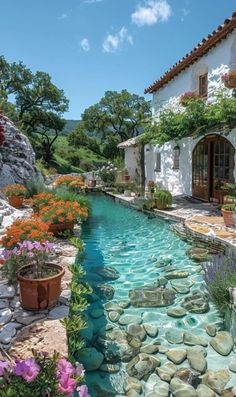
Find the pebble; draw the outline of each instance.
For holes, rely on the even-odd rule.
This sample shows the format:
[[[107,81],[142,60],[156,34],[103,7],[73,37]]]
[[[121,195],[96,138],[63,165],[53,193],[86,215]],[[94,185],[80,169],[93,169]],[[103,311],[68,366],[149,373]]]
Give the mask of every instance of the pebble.
[[[165,333],[165,337],[168,342],[172,344],[178,344],[183,343],[183,332],[181,332],[175,329],[170,329]]]
[[[234,341],[230,333],[226,331],[219,331],[216,336],[212,339],[211,338],[210,344],[218,353],[224,356],[227,356],[232,350],[234,346]]]
[[[186,350],[182,349],[170,349],[166,354],[167,358],[175,364],[180,364],[185,360],[187,355]]]
[[[200,345],[205,347],[208,346],[208,342],[206,338],[201,336],[195,335],[188,332],[185,332],[184,335],[184,343],[187,345],[193,346],[196,345]]]
[[[159,331],[158,326],[148,323],[143,323],[143,326],[148,336],[152,337],[156,337],[157,336]]]
[[[177,307],[169,308],[167,311],[167,315],[172,317],[177,318],[183,317],[185,316],[187,312],[184,308],[176,306]]]
[[[12,286],[7,285],[3,284],[0,284],[0,299],[11,298],[13,298],[15,294],[15,288]]]
[[[9,308],[4,308],[6,309],[1,309],[0,312],[0,325],[3,325],[7,323],[11,320],[13,314]]]
[[[133,323],[141,324],[142,322],[142,320],[140,316],[125,314],[121,316],[119,320],[119,324],[122,325],[127,325]]]

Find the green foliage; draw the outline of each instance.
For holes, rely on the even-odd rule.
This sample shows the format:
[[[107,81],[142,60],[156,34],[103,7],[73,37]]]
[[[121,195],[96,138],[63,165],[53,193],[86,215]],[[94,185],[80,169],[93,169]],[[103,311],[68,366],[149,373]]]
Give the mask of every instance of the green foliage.
[[[87,131],[91,132],[95,132],[103,138],[101,139],[106,139],[112,136],[117,136],[121,142],[135,136],[139,135],[145,124],[151,116],[150,106],[148,102],[146,102],[144,98],[135,94],[131,94],[126,90],[122,90],[121,92],[111,91],[107,91],[102,99],[96,104],[85,110],[82,116],[82,120]]]
[[[84,243],[80,238],[76,237],[74,237],[70,238],[70,240],[71,244],[77,248],[79,252],[79,253],[83,253],[85,249],[84,244]]]
[[[77,202],[79,203],[81,207],[85,207],[88,208],[89,214],[91,210],[91,204],[89,200],[85,195],[79,194],[63,186],[56,188],[53,192],[53,194],[61,199],[61,200],[73,202]]]
[[[223,207],[222,208],[225,210],[229,211],[236,212],[236,204],[225,204],[221,206]]]
[[[84,276],[86,274],[81,265],[75,264],[69,267],[73,275],[73,281],[68,285],[72,293],[72,297],[71,301],[70,310],[68,318],[65,318],[62,322],[65,327],[67,331],[68,338],[69,354],[73,355],[83,348],[84,344],[83,340],[79,334],[80,331],[86,328],[86,322],[84,319],[83,312],[88,308],[88,303],[86,299],[86,295],[91,294],[92,290],[90,286],[84,281],[82,279]]]
[[[32,178],[26,182],[27,194],[27,198],[32,197],[42,192],[50,191],[51,190],[47,189],[42,178],[37,176]]]
[[[161,111],[158,123],[150,123],[146,126],[144,134],[139,139],[140,142],[145,143],[152,142],[162,144],[168,141],[182,138],[185,136],[200,136],[213,129],[226,133],[236,126],[236,98],[234,97],[230,98],[225,96],[223,91],[217,94],[217,102],[213,104],[207,103],[206,101],[197,98],[188,102],[184,111],[182,112],[177,112],[171,109],[165,109]]]
[[[172,205],[173,199],[172,194],[167,190],[157,190],[153,195],[153,197],[159,201],[162,205],[168,205],[168,206]]]

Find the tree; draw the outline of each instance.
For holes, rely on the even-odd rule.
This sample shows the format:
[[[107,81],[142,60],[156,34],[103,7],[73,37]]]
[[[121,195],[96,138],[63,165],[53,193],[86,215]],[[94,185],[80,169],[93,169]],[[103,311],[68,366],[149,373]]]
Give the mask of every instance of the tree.
[[[118,137],[119,141],[123,141],[136,136],[141,133],[145,125],[151,116],[150,104],[142,97],[138,95],[129,93],[126,89],[120,92],[112,91],[107,91],[104,96],[100,101],[100,102],[86,109],[82,116],[82,120],[87,131],[99,134],[105,140],[111,137]]]
[[[65,123],[62,117],[63,113],[68,110],[68,101],[65,96],[63,91],[57,87],[52,83],[50,75],[44,72],[38,71],[35,73],[31,72],[27,67],[20,62],[11,64],[6,61],[4,57],[0,57],[0,90],[4,95],[4,103],[13,98],[13,102],[18,115],[18,118],[23,128],[31,139],[33,144],[35,143],[34,134],[40,135],[40,144],[42,148],[43,158],[48,162],[51,160],[53,152],[53,146],[60,132],[63,130]]]
[[[76,148],[85,147],[89,148],[90,150],[99,155],[102,155],[99,143],[96,139],[89,136],[88,135],[85,129],[84,124],[83,122],[79,122],[74,131],[71,132],[68,137],[68,141],[70,145]]]

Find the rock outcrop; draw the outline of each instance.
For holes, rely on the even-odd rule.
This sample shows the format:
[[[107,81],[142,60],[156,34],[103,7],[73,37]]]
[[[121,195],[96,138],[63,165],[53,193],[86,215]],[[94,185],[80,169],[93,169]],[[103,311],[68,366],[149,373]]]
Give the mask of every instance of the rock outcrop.
[[[38,172],[35,166],[35,154],[31,145],[27,137],[19,131],[16,127],[8,118],[4,116],[0,113],[0,126],[2,126],[4,138],[0,145],[0,188],[10,184],[20,183],[24,183],[32,176],[37,174]]]

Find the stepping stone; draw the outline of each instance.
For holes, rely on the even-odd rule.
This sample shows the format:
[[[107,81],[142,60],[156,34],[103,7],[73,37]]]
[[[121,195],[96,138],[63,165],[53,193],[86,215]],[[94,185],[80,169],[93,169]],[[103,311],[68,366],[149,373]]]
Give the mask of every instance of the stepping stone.
[[[144,329],[141,325],[137,324],[129,324],[127,328],[127,333],[131,335],[132,336],[139,338],[141,341],[146,337],[146,333]]]
[[[210,344],[215,350],[215,351],[224,356],[227,356],[232,350],[234,346],[234,341],[230,333],[226,331],[219,331],[216,336],[212,339],[211,338]]]
[[[198,397],[215,397],[215,393],[209,388],[205,385],[204,384],[200,384],[197,388]]]
[[[171,380],[170,384],[172,393],[174,397],[198,397],[198,395],[195,389],[190,385],[182,381],[181,379],[175,377]]]
[[[216,335],[217,329],[215,325],[211,324],[210,324],[206,327],[206,331],[209,336],[214,337]]]
[[[48,318],[51,319],[63,319],[67,317],[68,317],[69,313],[69,307],[64,305],[62,305],[57,307],[56,307],[49,311]]]
[[[11,298],[13,298],[15,294],[15,288],[13,286],[9,286],[4,284],[0,284],[0,299]]]
[[[125,309],[130,306],[130,301],[128,300],[123,300],[119,302],[119,306],[124,309]]]
[[[204,384],[214,391],[220,395],[221,395],[226,385],[229,381],[231,377],[231,376],[228,370],[224,369],[216,371],[214,371],[208,370],[206,374],[202,376],[202,383]]]
[[[0,325],[4,325],[10,321],[12,317],[12,313],[10,309],[8,308],[4,308],[6,309],[1,309],[0,312]]]
[[[167,358],[175,364],[180,364],[185,360],[187,355],[186,350],[180,349],[170,349],[166,354]]]
[[[204,348],[202,348],[199,346],[195,346],[187,348],[187,357],[189,364],[192,369],[197,371],[202,374],[206,372],[207,366],[207,362],[205,358],[206,353]]]
[[[158,352],[159,350],[159,346],[154,344],[145,344],[147,345],[143,345],[140,349],[141,354],[142,353],[153,354]]]
[[[206,347],[208,346],[208,340],[205,338],[201,336],[196,335],[185,332],[184,335],[184,343],[187,345],[193,346],[196,345],[200,345]]]
[[[163,381],[170,382],[171,379],[174,375],[178,368],[177,367],[174,363],[170,362],[167,363],[160,367],[162,368],[157,368],[157,372],[159,376]]]
[[[168,280],[175,279],[179,279],[186,278],[190,275],[189,274],[188,272],[170,272],[172,273],[165,274],[165,278]]]
[[[124,312],[123,308],[118,304],[114,302],[108,302],[103,305],[103,306],[106,311],[114,311],[120,313],[118,314],[123,314]]]
[[[130,390],[133,390],[137,392],[139,395],[142,391],[142,386],[141,382],[137,379],[129,376],[124,381],[124,390],[127,394]]]
[[[169,308],[167,311],[167,315],[172,317],[177,318],[184,317],[186,314],[187,313],[185,309],[181,307],[172,307],[174,308]]]

